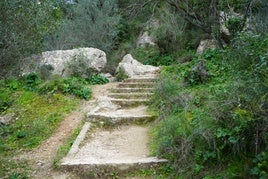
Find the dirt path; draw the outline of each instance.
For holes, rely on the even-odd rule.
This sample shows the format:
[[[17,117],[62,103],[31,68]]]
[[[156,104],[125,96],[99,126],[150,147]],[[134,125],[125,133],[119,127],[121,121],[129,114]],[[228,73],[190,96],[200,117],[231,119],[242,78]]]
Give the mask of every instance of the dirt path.
[[[109,89],[116,85],[116,83],[108,83],[110,84],[94,86],[93,89],[93,96],[91,100],[83,103],[79,106],[77,110],[73,111],[70,115],[66,116],[54,134],[48,139],[42,143],[35,149],[20,156],[20,158],[28,160],[30,166],[33,170],[32,175],[31,173],[31,178],[39,178],[37,179],[44,178],[77,178],[71,174],[63,173],[53,170],[53,160],[59,147],[71,136],[73,132],[78,126],[84,118],[86,113],[90,111],[94,107],[95,103],[95,99],[102,96],[106,94]]]

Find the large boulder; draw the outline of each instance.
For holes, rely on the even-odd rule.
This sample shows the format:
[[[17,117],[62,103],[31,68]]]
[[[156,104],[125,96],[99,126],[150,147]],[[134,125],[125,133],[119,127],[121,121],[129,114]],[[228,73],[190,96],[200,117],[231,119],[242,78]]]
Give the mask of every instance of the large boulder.
[[[105,52],[95,48],[77,48],[79,49],[65,50],[59,50],[43,52],[42,54],[33,56],[35,63],[34,67],[29,67],[29,66],[23,69],[23,73],[36,72],[41,69],[39,68],[42,67],[50,67],[50,70],[53,75],[59,75],[65,77],[72,75],[72,73],[73,69],[69,69],[75,67],[75,65],[82,68],[84,70],[91,70],[95,72],[101,72],[101,71],[105,66],[107,62],[106,56]],[[74,64],[76,63],[80,63],[80,65],[78,64]]]
[[[119,71],[123,71],[125,75],[126,75],[130,78],[141,75],[149,74],[153,73],[157,73],[160,69],[161,68],[149,65],[144,65],[133,58],[131,54],[128,54],[124,56],[122,61],[119,64],[116,71],[118,73]]]

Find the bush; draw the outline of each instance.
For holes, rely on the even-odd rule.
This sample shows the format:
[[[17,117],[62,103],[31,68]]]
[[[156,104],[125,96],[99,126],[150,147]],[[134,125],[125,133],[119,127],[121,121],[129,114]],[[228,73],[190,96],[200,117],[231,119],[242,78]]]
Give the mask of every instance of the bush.
[[[101,84],[105,84],[109,82],[109,80],[105,77],[101,75],[97,74],[98,75],[92,75],[90,78],[86,79],[87,82],[92,85]]]
[[[39,69],[40,73],[38,74],[40,74],[40,78],[44,80],[46,80],[50,79],[51,73],[54,69],[54,67],[52,65],[48,64],[44,64],[40,66]]]
[[[124,71],[124,69],[123,71],[120,67],[116,75],[116,80],[120,82],[120,81],[124,81],[123,80],[128,78],[128,77]]]
[[[166,66],[170,65],[175,64],[177,63],[176,59],[171,55],[161,55],[159,50],[158,47],[154,46],[150,46],[152,47],[141,48],[137,48],[134,50],[132,52],[133,55],[137,60],[146,65],[161,66]]]
[[[250,171],[253,176],[263,179],[268,177],[268,156],[267,152],[262,152],[259,154],[257,154],[253,160],[254,167]]]
[[[30,74],[23,75],[22,79],[23,81],[24,88],[28,90],[32,91],[36,90],[37,85],[41,83],[41,79],[40,78],[36,73],[28,73]]]
[[[228,19],[228,21],[226,21],[226,26],[230,32],[232,36],[234,36],[238,33],[242,31],[244,27],[244,20],[243,18],[235,17],[233,18]]]
[[[67,63],[69,69],[70,69],[72,74],[71,75],[75,77],[86,78],[90,77],[94,72],[92,69],[88,68],[88,64],[86,57],[82,54],[77,54],[79,55],[75,55],[68,64]]]
[[[155,126],[153,131],[154,141],[157,141],[154,147],[156,153],[161,156],[168,159],[174,169],[175,177],[190,178],[217,177],[224,178],[256,176],[257,177],[268,176],[265,172],[267,158],[265,153],[268,145],[268,122],[267,118],[268,106],[268,98],[267,94],[268,88],[267,78],[268,71],[267,56],[268,40],[267,36],[258,36],[247,34],[241,34],[232,41],[232,48],[228,48],[224,50],[207,51],[199,58],[206,59],[206,67],[210,75],[209,81],[205,81],[191,85],[184,85],[183,77],[189,76],[188,72],[200,63],[200,59],[194,59],[190,62],[185,63],[179,66],[173,66],[164,68],[161,73],[161,77],[158,83],[156,92],[152,102],[155,107],[160,111],[159,122]]]

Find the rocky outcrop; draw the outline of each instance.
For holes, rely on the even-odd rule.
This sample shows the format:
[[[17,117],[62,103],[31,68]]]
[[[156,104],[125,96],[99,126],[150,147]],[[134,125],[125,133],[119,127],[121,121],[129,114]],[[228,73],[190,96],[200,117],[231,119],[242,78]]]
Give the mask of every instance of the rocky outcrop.
[[[23,73],[36,72],[41,68],[39,67],[50,67],[50,72],[54,75],[58,75],[66,77],[71,75],[72,74],[72,70],[69,64],[72,63],[81,63],[80,66],[84,70],[91,70],[96,72],[100,72],[105,66],[107,62],[106,56],[105,52],[95,48],[77,48],[79,49],[65,50],[59,50],[43,52],[42,54],[38,55],[37,54],[34,58],[37,64],[36,64],[32,67],[28,67],[23,69]],[[74,67],[77,64],[73,64]]]
[[[150,73],[155,73],[159,71],[160,69],[161,68],[149,65],[144,65],[136,60],[130,55],[132,54],[127,54],[127,55],[123,57],[123,59],[119,64],[116,71],[118,72],[121,71],[129,77],[134,77],[140,75],[144,75]]]
[[[197,53],[200,54],[204,53],[207,49],[215,49],[216,47],[216,45],[215,40],[211,39],[205,39],[207,40],[202,40],[199,45],[197,49]]]

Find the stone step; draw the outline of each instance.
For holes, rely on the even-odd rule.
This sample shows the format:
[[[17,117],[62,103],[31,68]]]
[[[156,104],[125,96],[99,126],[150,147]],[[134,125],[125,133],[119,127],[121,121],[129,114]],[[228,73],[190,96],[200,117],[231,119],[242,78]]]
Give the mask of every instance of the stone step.
[[[111,102],[122,107],[133,107],[143,105],[147,105],[149,103],[149,99],[111,99]]]
[[[150,169],[161,166],[168,161],[164,159],[159,159],[150,155],[150,151],[148,145],[149,140],[148,137],[149,128],[147,127],[132,125],[117,126],[108,130],[100,129],[96,131],[96,129],[93,133],[89,126],[90,123],[86,122],[82,130],[73,145],[67,156],[61,160],[61,164],[60,168],[65,171],[67,170],[76,172],[82,178],[109,178],[109,174],[113,173],[117,173],[118,177],[122,174],[139,170]]]
[[[156,119],[156,116],[148,115],[130,116],[125,115],[119,116],[113,116],[108,114],[104,114],[96,113],[97,114],[92,114],[88,115],[86,119],[87,121],[100,122],[108,122],[114,124],[126,124],[135,123],[139,124],[146,123],[150,122]]]
[[[109,97],[119,99],[148,99],[154,94],[152,93],[111,93],[107,96]]]
[[[155,84],[156,83],[150,82],[145,82],[141,83],[120,83],[118,84],[118,88],[153,88]]]
[[[148,82],[156,82],[158,78],[152,78],[154,77],[150,78],[128,78],[123,81],[129,83],[133,83]]]
[[[96,111],[88,113],[86,117],[86,120],[90,122],[91,121],[98,122],[102,121],[103,122],[108,122],[107,119],[108,121],[114,124],[119,123],[119,124],[126,123],[145,123],[153,121],[157,116],[155,115],[149,115],[147,111],[147,107],[143,105],[132,108],[122,109],[108,110],[100,109]]]
[[[149,92],[153,92],[154,90],[154,88],[114,88],[110,90],[112,93],[135,93],[146,92],[144,93]]]

